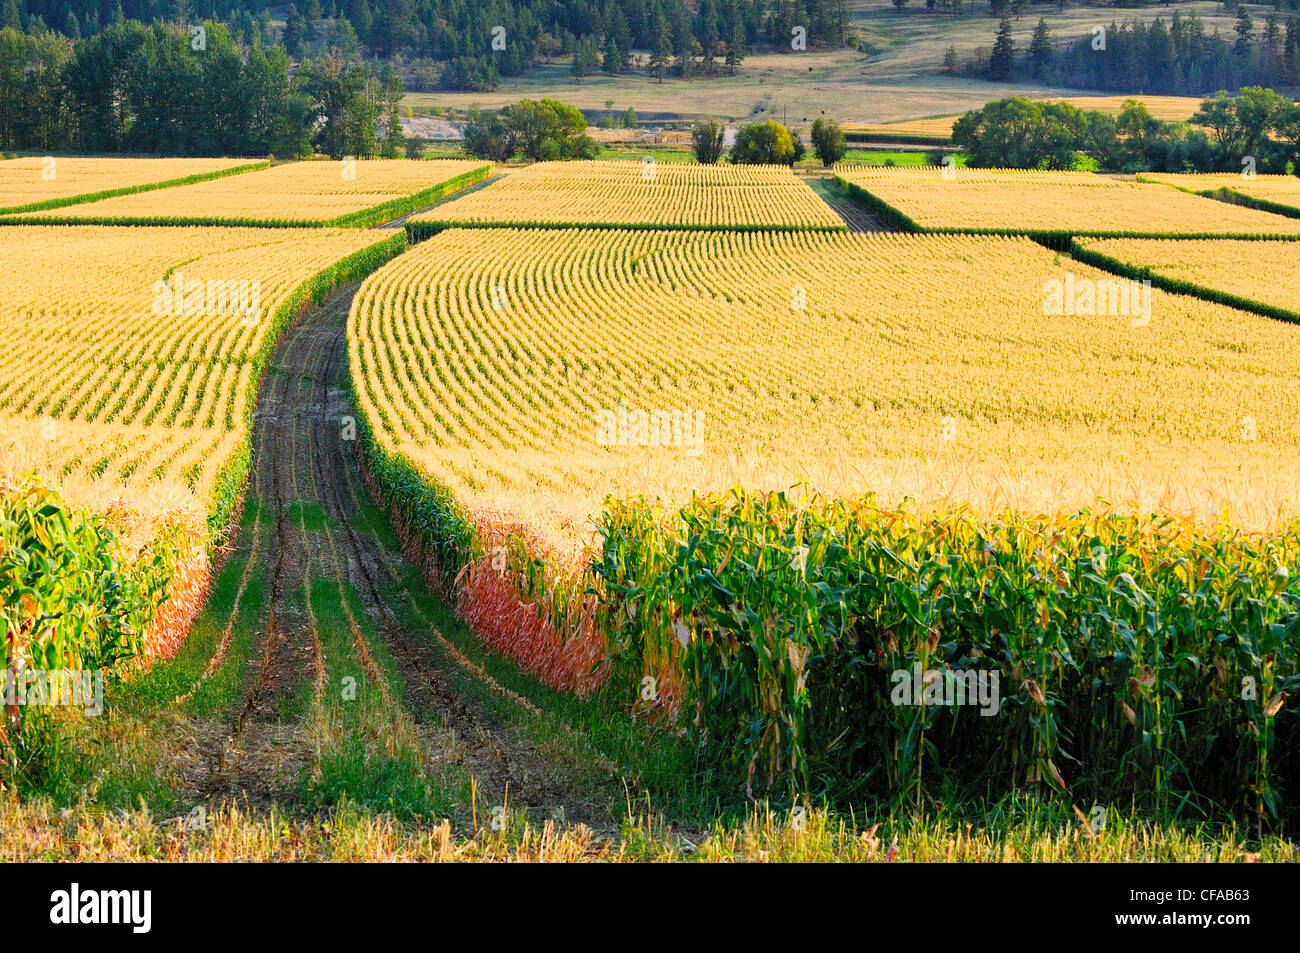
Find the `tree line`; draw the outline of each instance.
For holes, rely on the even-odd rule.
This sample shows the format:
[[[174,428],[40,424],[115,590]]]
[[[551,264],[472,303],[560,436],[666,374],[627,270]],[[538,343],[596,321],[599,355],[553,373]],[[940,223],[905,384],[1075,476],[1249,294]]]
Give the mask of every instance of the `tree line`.
[[[952,142],[966,153],[968,167],[1073,169],[1080,154],[1092,158],[1101,171],[1225,172],[1300,173],[1300,105],[1265,87],[1247,87],[1234,97],[1224,90],[1204,99],[1188,123],[1157,120],[1139,100],[1127,100],[1117,117],[1095,110],[1078,109],[1065,102],[1047,103],[1022,97],[1007,97],[966,113],[954,124]]]
[[[224,25],[208,21],[189,26],[123,21],[77,41],[51,32],[31,35],[0,27],[0,149],[200,156],[306,156],[318,151],[333,156],[395,156],[405,144],[398,115],[403,86],[390,65],[360,64],[331,49],[295,66],[282,48],[238,44]]]
[[[977,50],[963,65],[966,73],[1002,81],[1039,81],[1098,91],[1121,92],[1136,90],[1159,95],[1200,95],[1212,89],[1237,89],[1251,85],[1281,86],[1300,83],[1300,16],[1284,16],[1275,8],[1258,21],[1239,5],[1232,38],[1208,32],[1199,17],[1174,12],[1170,21],[1111,23],[1059,46],[1044,17],[1038,20],[1027,47],[1021,51],[1014,38],[1009,17],[1002,19],[989,54]],[[955,48],[949,47],[942,64],[951,73],[963,68]]]
[[[362,56],[427,58],[442,64],[440,85],[453,89],[493,89],[501,80],[562,55],[571,55],[575,75],[582,76],[601,70],[620,73],[634,68],[633,50],[649,51],[641,65],[651,74],[710,75],[724,69],[734,70],[749,50],[843,46],[848,36],[848,0],[573,0],[292,0],[279,41],[295,59],[310,56],[328,42]],[[144,22],[183,21],[197,10],[206,18],[223,23],[247,45],[259,37],[265,46],[274,40],[264,0],[0,0],[0,24],[37,35],[51,28],[72,39],[93,35],[130,17]]]

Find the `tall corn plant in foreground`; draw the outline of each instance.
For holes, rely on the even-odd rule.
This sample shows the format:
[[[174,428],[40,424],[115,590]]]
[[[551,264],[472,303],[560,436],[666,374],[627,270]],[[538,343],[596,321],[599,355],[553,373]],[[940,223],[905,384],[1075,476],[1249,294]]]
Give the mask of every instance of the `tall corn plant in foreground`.
[[[12,680],[27,670],[67,670],[98,669],[111,677],[120,664],[141,655],[145,630],[163,597],[172,572],[175,551],[165,540],[137,555],[125,552],[108,517],[69,510],[54,493],[30,481],[17,486],[0,486],[0,606],[5,630],[0,649],[0,663]],[[40,749],[51,714],[41,708],[11,704],[0,722],[0,749],[4,756],[4,773],[23,779],[39,769]]]
[[[1087,510],[1050,516],[977,517],[968,510],[922,513],[879,507],[873,499],[826,501],[735,490],[671,511],[637,500],[607,503],[601,522],[602,549],[592,568],[611,659],[627,681],[669,658],[686,688],[682,727],[742,777],[751,796],[756,783],[784,786],[790,793],[863,791],[919,798],[929,785],[955,782],[1007,789],[1028,786],[1081,798],[1137,800],[1164,807],[1209,800],[1250,807],[1261,822],[1295,813],[1285,794],[1295,778],[1296,718],[1285,702],[1299,690],[1300,590],[1287,567],[1300,558],[1300,525],[1268,537],[1246,536],[1225,525],[1205,530],[1172,518]],[[916,667],[943,680],[971,670],[998,677],[999,703],[987,716],[957,707],[891,702],[890,681]]]

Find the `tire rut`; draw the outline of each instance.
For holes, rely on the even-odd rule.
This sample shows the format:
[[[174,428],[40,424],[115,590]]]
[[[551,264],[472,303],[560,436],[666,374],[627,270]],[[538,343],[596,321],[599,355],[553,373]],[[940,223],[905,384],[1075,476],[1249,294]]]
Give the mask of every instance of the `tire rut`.
[[[209,726],[204,751],[205,776],[196,784],[199,798],[210,801],[232,796],[251,804],[293,801],[295,781],[308,755],[307,745],[296,726],[281,716],[310,678],[319,683],[321,655],[307,599],[294,600],[291,587],[294,573],[301,573],[306,589],[309,561],[305,534],[291,517],[291,505],[298,502],[301,521],[303,501],[298,479],[304,421],[296,409],[301,404],[302,380],[291,375],[285,358],[301,350],[302,328],[310,321],[310,312],[288,331],[270,365],[270,378],[259,397],[254,417],[254,451],[251,468],[251,503],[271,511],[266,605],[257,631],[252,670],[245,675],[246,688],[227,723],[216,730]]]
[[[483,181],[457,191],[431,204],[412,211],[398,218],[374,225],[374,229],[395,229],[404,228],[411,217],[425,213],[441,205],[455,200],[486,187],[498,181],[508,174],[508,170],[498,168],[493,174]]]
[[[193,723],[200,762],[187,785],[199,800],[213,801],[232,797],[252,806],[291,805],[298,799],[298,783],[313,755],[303,717],[285,718],[286,710],[311,686],[318,700],[324,690],[325,666],[311,601],[311,579],[336,581],[359,663],[388,699],[406,711],[430,760],[452,758],[473,778],[480,803],[525,805],[536,819],[561,812],[566,821],[603,825],[609,813],[574,795],[547,761],[504,729],[491,724],[452,688],[436,660],[395,608],[402,597],[401,555],[390,551],[360,517],[359,473],[353,447],[340,433],[346,366],[346,319],[357,285],[350,285],[299,318],[278,347],[256,408],[249,499],[258,509],[253,524],[262,535],[266,601],[246,667],[242,695],[225,721]],[[400,701],[372,656],[348,600],[351,589],[391,656],[401,677]],[[324,525],[316,525],[316,505]]]
[[[341,435],[341,395],[346,373],[345,314],[333,313],[319,331],[329,339],[320,368],[312,370],[317,382],[315,410],[316,451],[313,455],[320,501],[348,555],[350,581],[401,671],[408,693],[407,704],[418,724],[434,717],[454,731],[462,751],[462,762],[475,778],[479,790],[497,803],[521,801],[532,810],[546,812],[560,807],[568,820],[594,820],[592,809],[546,779],[548,771],[528,750],[488,724],[447,685],[446,678],[398,616],[378,579],[383,573],[391,576],[392,557],[372,533],[356,529],[357,495],[353,490],[355,464]]]
[[[822,175],[810,175],[806,181],[809,186],[841,219],[851,233],[876,233],[897,231],[888,226],[866,208],[834,188],[831,177]]]

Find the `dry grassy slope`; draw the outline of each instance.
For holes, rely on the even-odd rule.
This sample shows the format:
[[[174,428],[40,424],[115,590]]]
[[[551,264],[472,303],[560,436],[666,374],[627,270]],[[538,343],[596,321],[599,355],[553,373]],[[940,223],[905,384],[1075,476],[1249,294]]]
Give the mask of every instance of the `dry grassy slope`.
[[[639,114],[669,114],[684,117],[711,115],[731,120],[775,115],[794,124],[809,122],[823,110],[841,121],[865,122],[958,113],[1006,95],[1074,96],[1088,91],[1029,83],[1001,84],[942,74],[939,67],[946,47],[954,44],[964,59],[978,47],[991,48],[998,22],[987,14],[987,3],[978,3],[978,14],[956,18],[925,11],[923,0],[911,0],[901,13],[887,0],[850,0],[851,25],[862,33],[870,48],[866,54],[848,50],[753,54],[746,59],[736,75],[706,80],[667,79],[661,84],[641,72],[615,77],[600,75],[574,81],[566,59],[534,70],[523,77],[508,79],[491,93],[409,93],[406,100],[417,108],[433,105],[496,108],[525,97],[553,96],[583,109],[602,110],[610,100],[619,111],[633,106]],[[1202,18],[1208,30],[1231,36],[1233,20],[1216,1],[1194,0],[1174,6],[1126,9],[1097,5],[1076,6],[1058,14],[1054,5],[1037,4],[1012,24],[1018,48],[1026,49],[1037,17],[1044,16],[1058,42],[1089,34],[1093,26],[1138,19],[1170,18],[1175,10]],[[1246,5],[1260,30],[1270,7]]]
[[[569,75],[567,61],[537,68],[525,76],[508,80],[492,93],[409,93],[406,98],[415,108],[439,106],[498,108],[522,98],[554,97],[586,110],[603,110],[608,100],[620,111],[632,106],[640,115],[665,114],[682,117],[712,116],[729,120],[775,116],[795,124],[811,120],[822,110],[842,120],[865,121],[963,111],[1004,95],[1065,95],[1078,92],[1030,84],[997,84],[939,75],[894,78],[868,75],[872,60],[857,52],[842,50],[757,55],[747,58],[735,77],[720,76],[710,80],[666,79],[661,85],[641,72],[617,77],[595,76],[576,81]]]

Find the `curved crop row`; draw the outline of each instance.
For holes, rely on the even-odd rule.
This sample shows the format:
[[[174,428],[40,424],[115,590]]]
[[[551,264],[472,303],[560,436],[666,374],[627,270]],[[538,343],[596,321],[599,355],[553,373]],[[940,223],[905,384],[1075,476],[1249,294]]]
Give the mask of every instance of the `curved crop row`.
[[[1055,255],[1024,239],[962,236],[484,230],[452,230],[402,256],[365,284],[353,305],[350,346],[365,411],[401,450],[469,504],[509,509],[572,550],[587,536],[587,520],[605,497],[643,493],[673,500],[739,483],[781,488],[803,479],[828,496],[873,489],[888,497],[955,494],[989,512],[1006,505],[1036,509],[1087,504],[1096,496],[1208,518],[1228,508],[1242,525],[1275,526],[1295,502],[1296,436],[1284,412],[1300,372],[1293,329],[1218,306],[1152,289],[1145,320],[1139,288],[1130,314],[1050,313],[1067,287],[1103,292],[1114,276]],[[704,429],[671,432],[666,443],[598,442],[601,421],[620,429],[620,407],[635,411],[697,413]],[[1256,424],[1249,440],[1241,435],[1246,416]]]
[[[24,228],[22,243],[8,243],[0,254],[0,331],[11,344],[0,357],[0,412],[6,424],[0,436],[0,467],[11,473],[35,470],[45,482],[73,500],[101,510],[121,500],[153,514],[184,509],[197,519],[207,520],[222,468],[246,435],[246,414],[262,365],[284,322],[280,314],[308,278],[335,269],[341,260],[393,238],[351,230],[159,229],[52,226]]]

